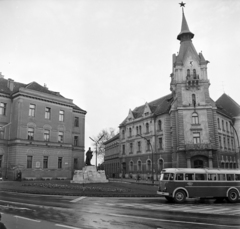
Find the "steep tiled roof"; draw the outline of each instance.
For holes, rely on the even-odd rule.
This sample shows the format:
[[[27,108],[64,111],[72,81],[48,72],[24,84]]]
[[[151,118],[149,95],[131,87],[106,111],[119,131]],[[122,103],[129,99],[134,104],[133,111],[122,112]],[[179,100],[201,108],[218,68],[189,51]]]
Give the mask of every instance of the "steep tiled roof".
[[[20,89],[18,88],[24,87],[27,85],[22,83],[16,82],[14,82],[14,86],[13,91],[10,90],[7,85],[8,84],[8,80],[4,79],[5,78],[0,78],[0,93],[2,93],[10,95],[18,91]]]
[[[233,118],[237,116],[240,116],[240,105],[231,98],[231,97],[224,93],[216,102],[216,107],[217,105],[218,111],[219,111],[223,113],[228,116],[232,117]]]
[[[8,86],[8,81],[10,80],[5,79],[0,77],[0,93],[2,93],[11,96],[19,91],[20,88],[24,88],[40,92],[52,95],[59,97],[64,98],[59,92],[55,92],[50,90],[46,87],[42,86],[39,84],[35,82],[29,83],[30,84],[25,84],[13,81],[14,86],[12,91],[10,90]],[[80,111],[84,113],[86,113],[87,112],[83,110],[77,106],[78,105],[73,104],[73,109]]]
[[[169,110],[171,106],[172,98],[173,100],[172,94],[167,94],[169,95],[164,96],[149,103],[148,104],[153,114],[158,115],[163,114],[169,111]],[[137,107],[133,110],[134,118],[137,118],[135,119],[142,117],[144,111],[145,105],[144,103],[144,105]],[[126,117],[126,119],[119,125],[123,125],[126,123],[127,119]]]
[[[27,85],[26,86],[25,88],[41,92],[48,94],[51,94],[56,96],[63,97],[59,92],[56,92],[48,90],[49,89],[45,87],[40,85],[41,84],[35,83],[37,82],[33,82]]]

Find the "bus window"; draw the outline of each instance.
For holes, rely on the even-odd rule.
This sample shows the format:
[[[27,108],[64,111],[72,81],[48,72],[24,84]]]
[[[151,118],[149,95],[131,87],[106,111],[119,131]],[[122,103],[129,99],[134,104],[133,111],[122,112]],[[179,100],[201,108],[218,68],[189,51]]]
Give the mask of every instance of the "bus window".
[[[198,180],[206,180],[206,174],[195,174],[195,179]]]
[[[218,174],[218,180],[221,181],[225,181],[226,179],[225,174]]]
[[[176,174],[176,180],[183,180],[183,174]]]
[[[229,181],[233,181],[234,179],[234,175],[232,174],[227,174],[227,180]]]
[[[174,178],[174,174],[172,173],[163,173],[165,174],[161,174],[160,180],[173,180]]]
[[[208,174],[208,179],[209,181],[213,181],[216,180],[216,174]]]
[[[169,179],[170,180],[174,180],[174,175],[175,174],[171,173]]]
[[[194,180],[194,174],[193,173],[189,174],[190,173],[186,174],[185,175],[185,180]]]
[[[239,181],[240,179],[240,174],[235,174],[235,180]]]

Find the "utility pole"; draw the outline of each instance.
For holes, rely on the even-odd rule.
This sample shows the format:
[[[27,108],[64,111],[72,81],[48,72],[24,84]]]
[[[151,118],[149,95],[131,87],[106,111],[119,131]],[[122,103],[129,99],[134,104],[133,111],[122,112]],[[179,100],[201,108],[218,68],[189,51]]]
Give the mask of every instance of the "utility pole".
[[[154,185],[154,180],[153,167],[153,148],[151,142],[152,141],[149,141],[152,153],[152,167],[151,165],[152,169],[151,167],[152,171],[151,170],[152,173],[152,185]],[[139,134],[136,135],[144,139],[148,142],[148,139]]]

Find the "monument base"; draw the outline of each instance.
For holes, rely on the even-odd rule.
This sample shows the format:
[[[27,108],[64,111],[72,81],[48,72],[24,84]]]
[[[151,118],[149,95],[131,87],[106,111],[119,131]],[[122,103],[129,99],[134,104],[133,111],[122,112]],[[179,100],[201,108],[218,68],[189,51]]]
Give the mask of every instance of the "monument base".
[[[70,183],[81,183],[79,184],[86,183],[105,183],[109,182],[106,178],[105,171],[103,170],[96,171],[96,166],[86,166],[82,168],[84,169],[82,170],[76,170],[74,171],[73,180],[70,181]]]

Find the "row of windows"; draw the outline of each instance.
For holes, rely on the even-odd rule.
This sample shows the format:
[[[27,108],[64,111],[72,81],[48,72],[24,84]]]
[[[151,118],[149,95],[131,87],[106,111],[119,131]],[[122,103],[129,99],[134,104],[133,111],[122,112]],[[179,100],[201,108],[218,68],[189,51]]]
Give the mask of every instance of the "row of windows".
[[[29,116],[31,117],[35,117],[36,107],[36,105],[34,104],[30,104],[29,107]],[[49,119],[50,121],[51,117],[51,108],[49,107],[45,107],[45,119]],[[59,120],[60,122],[64,122],[64,116],[65,114],[63,110],[60,110],[59,113]],[[74,126],[77,127],[79,126],[79,119],[80,118],[76,117],[74,119]]]
[[[136,164],[136,167],[137,171],[143,171],[143,164],[141,160],[138,160]],[[147,159],[146,164],[146,171],[151,171],[152,169],[152,161],[149,159]],[[157,164],[158,170],[162,170],[163,168],[163,160],[161,159],[159,159]],[[129,163],[129,171],[132,172],[134,171],[134,163],[135,162],[131,161]]]
[[[33,156],[27,156],[27,168],[33,168]],[[47,169],[48,167],[49,157],[47,156],[43,156],[43,168]],[[58,169],[62,169],[63,163],[63,157],[58,157],[57,159],[58,165]]]
[[[220,136],[219,137],[219,142],[220,148],[225,149],[233,150],[235,149],[235,145],[234,140],[232,137],[231,139],[228,137],[222,136],[224,137]],[[223,142],[222,140],[223,138]]]
[[[221,123],[219,118],[217,119],[218,129],[221,130],[228,132],[231,132],[232,134],[232,128],[230,122],[222,120]]]
[[[140,125],[138,126],[136,126],[136,135],[140,134],[141,136],[142,132],[142,126]],[[162,131],[162,121],[160,120],[158,120],[157,125],[157,129],[158,131]],[[150,132],[150,128],[149,123],[146,123],[145,125],[145,129],[146,133],[149,133]],[[133,136],[133,132],[131,127],[129,127],[128,132],[128,136],[131,137]],[[122,130],[122,137],[124,140],[125,136],[125,130]]]
[[[36,109],[36,105],[34,104],[30,104],[29,107],[29,116],[31,117],[35,117]],[[0,115],[6,115],[6,112],[7,104],[2,102],[0,104]],[[51,117],[51,109],[50,107],[46,107],[45,110],[45,119],[49,119],[50,121]],[[59,112],[59,121],[63,122],[64,120],[64,112],[65,111],[61,110]],[[74,120],[74,125],[75,127],[79,127],[79,117],[75,117]]]
[[[32,127],[28,127],[28,131],[27,138],[29,140],[34,140],[34,128]],[[43,135],[43,137],[44,141],[49,142],[50,140],[50,130],[45,129]],[[64,132],[62,131],[58,131],[58,141],[59,143],[63,143],[64,141]],[[78,146],[78,142],[79,140],[78,136],[74,136],[74,143],[73,141],[74,146]]]
[[[137,152],[141,152],[142,150],[142,144],[141,144],[142,142],[141,141],[137,141],[136,144],[137,149],[136,150]],[[162,150],[163,148],[163,138],[161,137],[159,138],[158,139],[158,147],[159,147],[158,149]],[[146,140],[146,150],[149,151],[153,150],[151,146],[151,144],[150,140]],[[134,150],[133,149],[133,143],[131,143],[133,142],[129,143],[129,153],[132,154]],[[122,146],[122,154],[125,155],[126,153],[126,148],[124,144]]]
[[[186,181],[192,180],[211,181],[211,182],[214,181],[240,181],[240,174],[214,174],[198,173],[176,173],[178,174],[170,173],[164,173],[162,177],[161,176],[161,180],[174,180],[181,181],[188,180]]]

